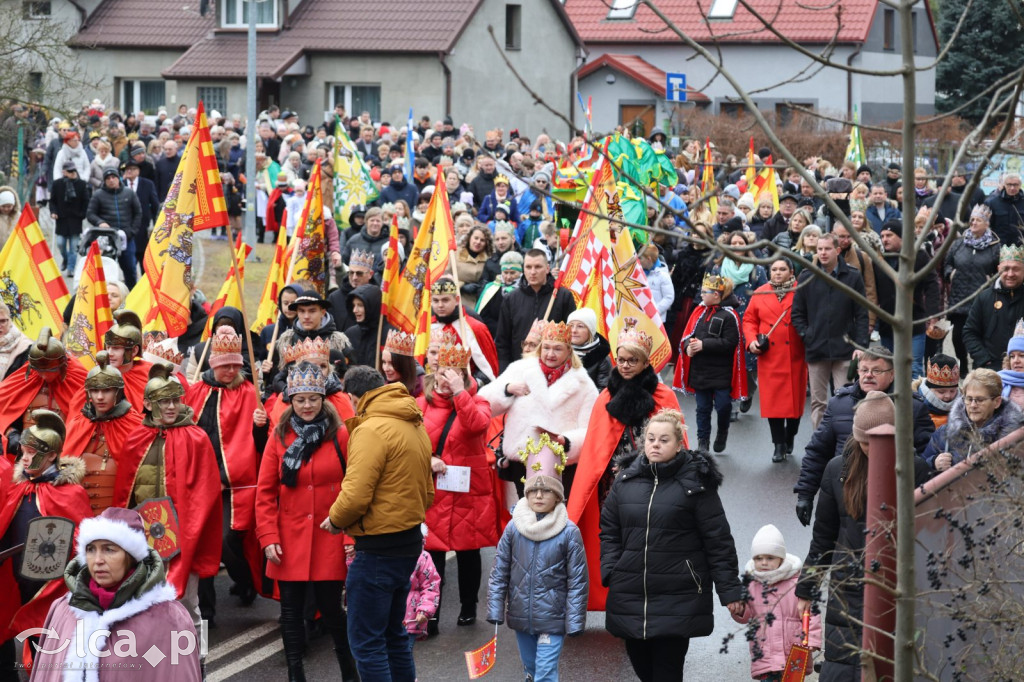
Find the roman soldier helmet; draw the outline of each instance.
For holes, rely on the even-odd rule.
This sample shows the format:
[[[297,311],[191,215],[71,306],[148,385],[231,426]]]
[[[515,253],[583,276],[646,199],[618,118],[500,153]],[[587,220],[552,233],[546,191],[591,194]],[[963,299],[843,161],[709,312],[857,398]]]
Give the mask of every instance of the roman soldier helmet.
[[[157,362],[150,367],[149,378],[144,391],[144,399],[150,403],[150,410],[155,418],[160,418],[160,409],[157,401],[184,397],[185,390],[180,381],[173,373],[173,368],[169,363]]]
[[[85,390],[110,389],[124,389],[124,380],[120,371],[109,365],[109,357],[107,351],[98,351],[95,356],[96,366],[90,369],[84,383]]]
[[[27,446],[38,451],[28,469],[38,469],[43,459],[53,453],[60,454],[66,437],[66,430],[64,422],[59,415],[52,411],[43,409],[33,410],[31,417],[35,423],[23,432],[21,442],[23,446]]]
[[[114,347],[122,347],[126,348],[137,347],[141,352],[142,344],[142,323],[140,318],[135,312],[125,309],[116,311],[113,315],[115,323],[104,335],[104,343],[107,348]],[[126,357],[126,362],[132,359]]]
[[[37,340],[30,348],[28,362],[29,367],[26,371],[26,379],[30,369],[42,372],[62,371],[66,370],[68,359],[63,345],[58,339],[53,337],[49,327],[43,327]]]

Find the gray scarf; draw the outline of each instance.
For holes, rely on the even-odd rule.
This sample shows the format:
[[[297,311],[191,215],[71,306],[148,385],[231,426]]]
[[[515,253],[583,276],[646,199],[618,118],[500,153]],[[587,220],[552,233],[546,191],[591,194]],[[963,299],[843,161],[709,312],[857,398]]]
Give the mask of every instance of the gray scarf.
[[[936,410],[944,413],[948,413],[952,409],[953,405],[959,397],[959,393],[953,400],[947,402],[939,399],[926,383],[922,382],[919,388],[919,392],[923,400],[930,406]]]
[[[295,487],[297,483],[297,474],[300,467],[307,462],[315,451],[322,443],[329,424],[326,412],[322,410],[311,422],[306,422],[294,415],[290,419],[290,424],[297,437],[284,453],[282,460],[281,482],[288,487]]]

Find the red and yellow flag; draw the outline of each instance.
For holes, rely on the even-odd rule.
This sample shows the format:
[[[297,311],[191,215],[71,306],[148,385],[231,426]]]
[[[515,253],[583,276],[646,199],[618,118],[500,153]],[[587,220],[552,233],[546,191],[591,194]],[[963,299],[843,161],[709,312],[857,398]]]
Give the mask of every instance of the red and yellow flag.
[[[706,138],[706,142],[701,182],[701,192],[702,196],[706,196],[709,192],[713,195],[706,200],[713,215],[717,211],[718,203],[717,198],[714,194],[716,189],[716,183],[711,153],[710,138]]]
[[[415,333],[417,337],[415,351],[417,359],[425,356],[429,342],[431,314],[430,297],[431,285],[448,270],[451,251],[455,250],[454,228],[447,193],[442,191],[437,191],[432,194],[430,202],[403,272],[399,275],[394,271],[387,284],[389,293],[389,321],[396,328],[408,333]],[[442,170],[438,167],[438,187],[442,187],[444,182]]]
[[[755,206],[759,205],[760,199],[764,193],[768,193],[772,197],[775,212],[779,211],[779,197],[772,157],[769,155],[765,160],[765,168],[762,169],[754,180],[752,188],[748,189],[753,195],[755,200]]]
[[[44,235],[30,206],[26,205],[23,209],[18,223],[0,253],[0,301],[9,306],[12,321],[29,338],[35,340],[44,327],[49,327],[54,335],[58,336],[64,330],[63,311],[70,300],[70,294],[50,251]]]
[[[202,336],[202,340],[207,340],[213,332],[213,325],[217,317],[216,313],[223,307],[228,306],[241,310],[243,305],[242,292],[236,284],[234,274],[236,266],[239,270],[238,282],[244,290],[245,261],[253,248],[247,244],[243,244],[241,240],[241,234],[236,238],[235,253],[235,261],[227,274],[224,282],[211,306],[208,316],[207,323]]]
[[[140,313],[143,318],[144,331],[165,331],[170,338],[183,334],[190,321],[189,310],[193,285],[192,258],[194,232],[227,225],[228,217],[217,163],[202,101],[199,102],[196,122],[181,159],[144,255],[145,275],[129,294],[125,307]]]
[[[260,299],[255,320],[251,327],[251,331],[258,333],[266,326],[276,323],[278,316],[278,298],[280,290],[285,284],[285,278],[290,261],[286,259],[287,241],[287,234],[285,228],[277,231],[277,238],[274,257]]]
[[[391,302],[391,283],[397,280],[400,275],[400,262],[398,232],[399,234],[398,216],[394,215],[389,237],[389,243],[387,257],[385,261],[381,290],[381,314],[385,319],[390,316]]]
[[[323,196],[321,188],[321,160],[318,160],[311,173],[301,217],[285,255],[290,264],[285,283],[289,283],[296,280],[304,280],[322,296],[326,296],[328,283],[328,260],[325,226],[323,216]],[[282,225],[281,232],[286,229]]]
[[[754,150],[754,139],[752,135],[749,140],[749,147],[747,159],[747,167],[745,172],[745,176],[747,183],[747,191],[752,191],[752,188],[757,171],[756,168],[756,156]]]
[[[103,349],[104,334],[113,326],[113,319],[98,241],[91,244],[85,259],[71,317],[71,321],[65,343],[68,352],[77,358],[88,370],[95,366],[95,353]]]

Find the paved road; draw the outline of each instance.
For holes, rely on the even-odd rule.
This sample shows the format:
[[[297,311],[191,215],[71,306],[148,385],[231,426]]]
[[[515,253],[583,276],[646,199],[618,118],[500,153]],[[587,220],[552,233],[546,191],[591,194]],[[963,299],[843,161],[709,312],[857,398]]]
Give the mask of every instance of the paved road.
[[[741,569],[748,557],[753,534],[765,523],[774,523],[784,533],[790,553],[805,556],[811,533],[799,524],[793,510],[795,498],[791,490],[798,473],[801,449],[809,437],[809,421],[805,421],[796,440],[796,455],[784,464],[771,464],[772,449],[767,422],[759,418],[757,400],[750,412],[732,425],[728,449],[717,458],[726,478],[721,492],[739,552]],[[261,599],[248,609],[239,608],[227,594],[228,578],[218,578],[221,605],[217,628],[211,632],[207,671],[209,682],[285,679],[286,672],[276,620],[279,611],[276,603]],[[447,568],[446,602],[439,637],[416,644],[415,655],[419,680],[468,680],[463,653],[484,644],[493,633],[493,627],[485,622],[482,605],[475,626],[457,628],[457,569],[453,558]],[[585,634],[567,641],[562,658],[561,679],[571,682],[593,682],[634,679],[621,642],[604,631],[604,613],[590,613]],[[749,656],[742,629],[731,620],[725,607],[716,606],[716,629],[711,637],[693,640],[685,667],[689,679],[749,680]],[[305,660],[308,680],[337,680],[340,676],[328,637],[311,641]],[[489,679],[515,681],[523,679],[513,633],[503,626],[499,631],[497,665]],[[682,406],[691,435],[695,436],[694,401],[684,397]],[[493,557],[493,549],[484,551],[485,576]],[[724,639],[735,636],[723,653]],[[479,599],[484,603],[487,577]]]

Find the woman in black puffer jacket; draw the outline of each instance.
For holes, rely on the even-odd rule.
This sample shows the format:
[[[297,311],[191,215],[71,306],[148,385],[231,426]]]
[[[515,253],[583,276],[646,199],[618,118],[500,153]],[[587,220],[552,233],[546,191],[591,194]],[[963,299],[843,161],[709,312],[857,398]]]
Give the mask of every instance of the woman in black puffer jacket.
[[[609,590],[606,605],[606,627],[613,635],[626,639],[626,651],[641,682],[680,680],[690,637],[710,636],[714,627],[712,585],[732,613],[743,613],[742,592],[735,546],[719,495],[722,476],[712,456],[682,448],[682,414],[673,410],[663,410],[649,420],[642,439],[644,452],[617,477],[601,511],[601,581]]]

